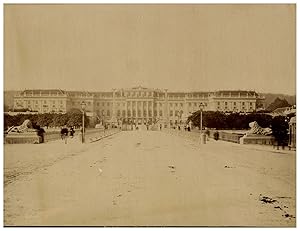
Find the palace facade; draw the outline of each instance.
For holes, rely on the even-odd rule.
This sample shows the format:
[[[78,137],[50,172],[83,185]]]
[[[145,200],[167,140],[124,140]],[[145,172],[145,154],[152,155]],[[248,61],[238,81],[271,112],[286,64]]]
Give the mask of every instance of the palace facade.
[[[158,123],[170,125],[185,121],[190,114],[198,110],[200,105],[203,105],[203,110],[210,111],[235,112],[242,112],[246,113],[256,111],[258,102],[264,99],[254,91],[242,91],[238,90],[230,91],[198,92],[168,92],[168,90],[153,89],[140,87],[134,87],[125,89],[114,89],[109,92],[66,91],[57,89],[51,90],[26,90],[14,96],[14,109],[27,109],[31,111],[36,111],[40,113],[64,113],[73,108],[81,109],[81,103],[85,102],[86,106],[85,110],[89,116],[93,117],[102,122],[110,122],[123,121],[141,124],[144,123]]]

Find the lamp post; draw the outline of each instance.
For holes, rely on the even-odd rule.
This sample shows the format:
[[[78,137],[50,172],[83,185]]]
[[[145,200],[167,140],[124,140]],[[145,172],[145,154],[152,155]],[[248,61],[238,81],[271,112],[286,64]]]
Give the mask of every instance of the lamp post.
[[[201,144],[203,142],[204,144],[205,141],[201,139],[205,139],[206,138],[202,136],[202,113],[204,108],[204,104],[201,102],[199,106],[200,112],[200,136]]]
[[[183,111],[180,111],[180,117],[179,118],[180,122],[179,120],[180,124],[180,128],[182,124],[182,117]]]
[[[81,104],[82,112],[82,143],[86,142],[85,141],[85,116],[84,118],[86,104],[83,100]]]
[[[201,135],[202,133],[202,113],[204,108],[204,104],[201,102],[199,106],[200,110],[200,125]]]

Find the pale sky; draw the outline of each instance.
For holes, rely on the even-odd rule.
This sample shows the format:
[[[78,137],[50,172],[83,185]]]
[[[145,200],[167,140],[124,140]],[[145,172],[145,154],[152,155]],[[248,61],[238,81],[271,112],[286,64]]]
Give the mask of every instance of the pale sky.
[[[295,75],[295,22],[295,5],[99,5],[6,5],[4,9],[4,36],[5,42],[4,63],[4,90],[13,90],[58,88],[68,90],[109,91],[113,88],[126,88],[140,85],[144,87],[185,91],[201,91],[242,89],[273,93],[296,94]]]

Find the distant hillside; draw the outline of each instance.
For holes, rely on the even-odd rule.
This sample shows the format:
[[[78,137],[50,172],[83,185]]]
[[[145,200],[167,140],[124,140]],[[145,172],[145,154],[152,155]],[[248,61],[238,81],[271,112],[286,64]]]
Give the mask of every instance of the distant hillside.
[[[294,105],[296,104],[296,95],[289,95],[281,94],[265,93],[259,93],[260,95],[265,97],[265,108],[267,108],[277,97],[281,99],[286,99],[289,104]]]
[[[268,111],[273,111],[279,108],[284,108],[292,106],[292,105],[288,103],[286,99],[284,99],[276,98],[275,101],[274,101],[265,109]]]

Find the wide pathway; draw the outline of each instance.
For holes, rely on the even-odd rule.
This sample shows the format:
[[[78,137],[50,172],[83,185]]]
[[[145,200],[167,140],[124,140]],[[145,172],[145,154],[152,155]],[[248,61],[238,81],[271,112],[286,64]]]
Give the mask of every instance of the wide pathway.
[[[236,144],[212,141],[200,146],[195,141],[158,131],[132,131],[119,133],[98,142],[87,144],[67,144],[57,143],[37,145],[5,145],[5,174],[15,172],[7,180],[4,188],[5,210],[5,226],[29,226],[33,225],[46,226],[173,226],[295,226],[295,153],[285,154],[268,151],[254,150]]]

